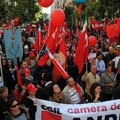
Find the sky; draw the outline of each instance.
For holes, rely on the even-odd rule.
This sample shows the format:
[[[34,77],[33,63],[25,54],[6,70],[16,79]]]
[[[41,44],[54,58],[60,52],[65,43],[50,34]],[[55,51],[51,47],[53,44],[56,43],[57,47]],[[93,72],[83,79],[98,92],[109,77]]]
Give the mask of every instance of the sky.
[[[43,13],[46,13],[50,15],[51,7],[46,8],[42,7]]]

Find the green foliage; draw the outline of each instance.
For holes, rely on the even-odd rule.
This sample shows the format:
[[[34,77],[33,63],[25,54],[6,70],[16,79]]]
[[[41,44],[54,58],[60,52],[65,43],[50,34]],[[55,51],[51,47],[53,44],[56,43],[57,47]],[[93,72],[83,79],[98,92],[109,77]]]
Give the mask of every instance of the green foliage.
[[[107,18],[112,19],[116,17],[120,17],[120,4],[119,0],[87,0],[87,2],[85,3],[81,3],[82,4],[82,10],[80,14],[81,15],[77,15],[74,17],[74,14],[71,14],[67,13],[67,16],[71,16],[71,18],[76,18],[79,20],[79,19],[84,20],[85,15],[87,12],[89,16],[93,16],[95,19],[100,20],[104,19],[105,17],[109,17]],[[73,5],[75,6],[77,6],[73,8],[76,9],[76,7],[80,4],[80,3],[78,3],[74,2],[74,0],[73,1]],[[67,7],[69,7],[68,5]],[[72,11],[74,11],[73,9]]]
[[[7,12],[6,5],[7,5],[5,1],[4,0],[0,0],[0,20],[3,19],[7,18],[6,17]]]
[[[37,5],[35,0],[11,0],[11,3],[9,4],[6,2],[2,2],[5,0],[0,0],[1,2],[0,7],[1,11],[0,9],[0,16],[1,14],[0,18],[4,18],[5,15],[7,17],[7,21],[9,21],[16,17],[20,16],[20,21],[21,23],[25,22],[29,22],[37,20],[42,18],[43,17],[41,9],[42,8],[38,5]],[[37,16],[38,18],[35,17]]]

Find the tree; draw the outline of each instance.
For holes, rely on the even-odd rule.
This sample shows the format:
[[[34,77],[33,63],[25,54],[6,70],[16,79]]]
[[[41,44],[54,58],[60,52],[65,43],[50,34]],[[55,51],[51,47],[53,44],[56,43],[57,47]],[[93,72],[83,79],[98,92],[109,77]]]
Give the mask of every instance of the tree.
[[[3,25],[3,22],[6,22],[6,18],[7,10],[6,8],[7,4],[4,0],[0,0],[0,27],[2,23]]]
[[[4,2],[1,0],[0,0],[2,3],[1,5],[0,3],[0,8],[2,12],[1,12],[0,16],[1,15],[0,17],[3,18],[5,17],[3,16],[7,16],[7,20],[10,21],[14,18],[20,16],[21,21],[20,19],[20,21],[21,23],[35,21],[36,19],[36,14],[40,14],[39,17],[42,18],[43,14],[42,16],[41,7],[38,5],[37,5],[35,0],[16,0],[18,1],[14,0],[11,0],[11,2]],[[2,10],[4,7],[5,11]]]

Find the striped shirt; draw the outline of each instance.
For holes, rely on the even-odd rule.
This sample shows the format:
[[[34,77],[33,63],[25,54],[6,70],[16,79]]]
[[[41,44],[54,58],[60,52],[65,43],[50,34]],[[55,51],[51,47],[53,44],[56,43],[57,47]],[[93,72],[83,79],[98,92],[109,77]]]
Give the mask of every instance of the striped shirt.
[[[80,103],[81,99],[80,101],[80,97],[76,89],[72,88],[69,90],[71,100],[71,104],[76,104]]]

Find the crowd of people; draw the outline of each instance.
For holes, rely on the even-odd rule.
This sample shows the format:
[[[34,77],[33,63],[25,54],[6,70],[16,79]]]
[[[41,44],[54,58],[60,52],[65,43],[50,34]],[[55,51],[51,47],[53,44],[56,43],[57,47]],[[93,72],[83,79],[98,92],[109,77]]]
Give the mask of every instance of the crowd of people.
[[[44,66],[37,66],[37,62],[44,52],[41,54],[36,53],[34,50],[33,43],[28,39],[31,37],[35,39],[36,33],[37,33],[36,28],[33,27],[29,36],[26,29],[21,31],[23,43],[23,57],[21,63],[20,61],[19,70],[21,77],[22,82],[22,86],[18,84],[17,71],[12,59],[5,58],[5,50],[3,40],[1,37],[1,43],[3,55],[1,53],[2,59],[1,61],[2,65],[2,70],[3,74],[4,86],[0,86],[0,119],[3,120],[35,120],[35,114],[37,109],[36,105],[37,103],[37,99],[41,99],[60,103],[67,104],[79,104],[95,102],[100,102],[118,99],[120,98],[120,82],[119,80],[120,76],[117,70],[118,64],[120,57],[120,48],[119,41],[111,43],[110,42],[105,34],[102,30],[96,33],[96,32],[90,29],[89,31],[89,35],[95,35],[97,38],[97,42],[93,47],[89,47],[90,53],[96,53],[96,57],[90,57],[86,62],[81,73],[79,75],[77,66],[73,62],[79,37],[77,30],[75,28],[69,29],[70,33],[68,32],[65,39],[66,44],[67,48],[67,61],[66,70],[69,75],[66,79],[61,77],[56,83],[52,79],[52,69],[53,65],[51,62],[47,62]],[[40,25],[42,26],[42,30],[43,38],[45,34],[44,25]],[[102,53],[104,52],[108,53],[105,55]],[[85,68],[87,64],[87,69]]]

